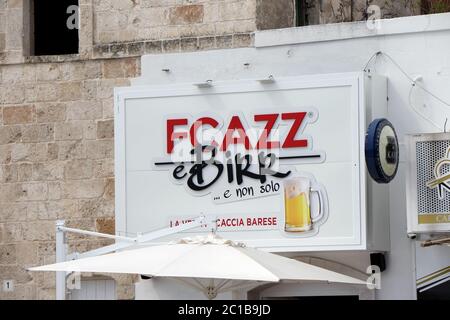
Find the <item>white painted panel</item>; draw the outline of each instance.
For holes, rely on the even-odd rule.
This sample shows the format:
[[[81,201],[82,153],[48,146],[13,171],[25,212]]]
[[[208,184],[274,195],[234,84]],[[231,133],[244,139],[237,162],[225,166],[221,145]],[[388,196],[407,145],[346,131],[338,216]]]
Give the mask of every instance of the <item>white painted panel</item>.
[[[90,279],[88,280],[81,280],[81,285],[80,289],[74,289],[70,291],[70,299],[73,300],[116,300],[116,285],[114,280],[106,279]]]

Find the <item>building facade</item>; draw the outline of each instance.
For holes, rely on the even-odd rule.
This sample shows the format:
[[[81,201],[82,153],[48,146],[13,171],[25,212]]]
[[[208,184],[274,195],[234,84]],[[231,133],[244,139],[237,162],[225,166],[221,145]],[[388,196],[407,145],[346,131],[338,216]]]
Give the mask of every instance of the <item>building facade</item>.
[[[369,19],[372,12],[367,9],[372,5],[379,5],[381,17],[390,17],[421,14],[425,1],[365,1],[215,0],[79,0],[79,26],[76,52],[62,55],[35,55],[38,39],[36,0],[0,0],[0,281],[14,284],[12,290],[0,290],[0,299],[54,299],[55,278],[53,274],[28,273],[26,267],[50,263],[55,260],[55,221],[63,218],[68,226],[106,233],[121,233],[114,226],[114,134],[113,87],[129,85],[131,79],[140,76],[140,57],[145,54],[159,54],[205,50],[250,47],[254,46],[254,31],[293,27],[301,23],[299,17],[304,15],[303,24],[317,24]],[[84,251],[111,243],[72,235],[69,239],[69,251]],[[133,276],[112,276],[116,282],[117,299],[131,299],[134,295]],[[44,38],[54,38],[52,43],[58,43],[59,37],[44,33]]]

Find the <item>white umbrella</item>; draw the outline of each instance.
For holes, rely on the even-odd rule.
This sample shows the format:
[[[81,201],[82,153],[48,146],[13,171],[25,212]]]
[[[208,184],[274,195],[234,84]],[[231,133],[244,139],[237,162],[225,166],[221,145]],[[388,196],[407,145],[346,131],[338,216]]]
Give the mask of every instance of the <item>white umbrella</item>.
[[[188,238],[169,244],[128,250],[104,255],[31,268],[30,271],[55,271],[78,272],[113,273],[138,274],[153,277],[175,278],[182,281],[202,291],[210,299],[215,298],[217,294],[264,283],[293,282],[321,282],[366,285],[364,281],[282,256],[247,247],[242,244],[237,244],[213,235],[205,237]]]

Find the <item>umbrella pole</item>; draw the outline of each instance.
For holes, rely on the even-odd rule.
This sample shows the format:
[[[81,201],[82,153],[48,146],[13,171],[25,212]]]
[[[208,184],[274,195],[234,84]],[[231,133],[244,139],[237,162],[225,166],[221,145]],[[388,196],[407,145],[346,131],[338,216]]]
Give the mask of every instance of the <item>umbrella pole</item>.
[[[60,220],[56,222],[56,263],[62,262],[66,261],[66,247],[65,234],[62,228],[65,224],[64,220]],[[56,272],[56,300],[66,300],[66,272]]]

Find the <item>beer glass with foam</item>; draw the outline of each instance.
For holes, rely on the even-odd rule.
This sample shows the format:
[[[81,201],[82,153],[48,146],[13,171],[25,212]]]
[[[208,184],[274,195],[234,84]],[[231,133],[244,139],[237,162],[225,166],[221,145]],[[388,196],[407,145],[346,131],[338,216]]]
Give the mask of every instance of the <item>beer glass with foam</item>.
[[[319,221],[323,217],[324,211],[322,194],[320,190],[313,190],[311,187],[311,180],[304,177],[300,177],[287,180],[284,183],[284,193],[285,215],[285,232],[305,232],[310,230],[313,228],[313,224]],[[318,206],[311,206],[311,200],[317,201]],[[317,212],[312,212],[311,208],[315,207],[318,208]],[[312,193],[316,193],[319,197],[311,197]]]

